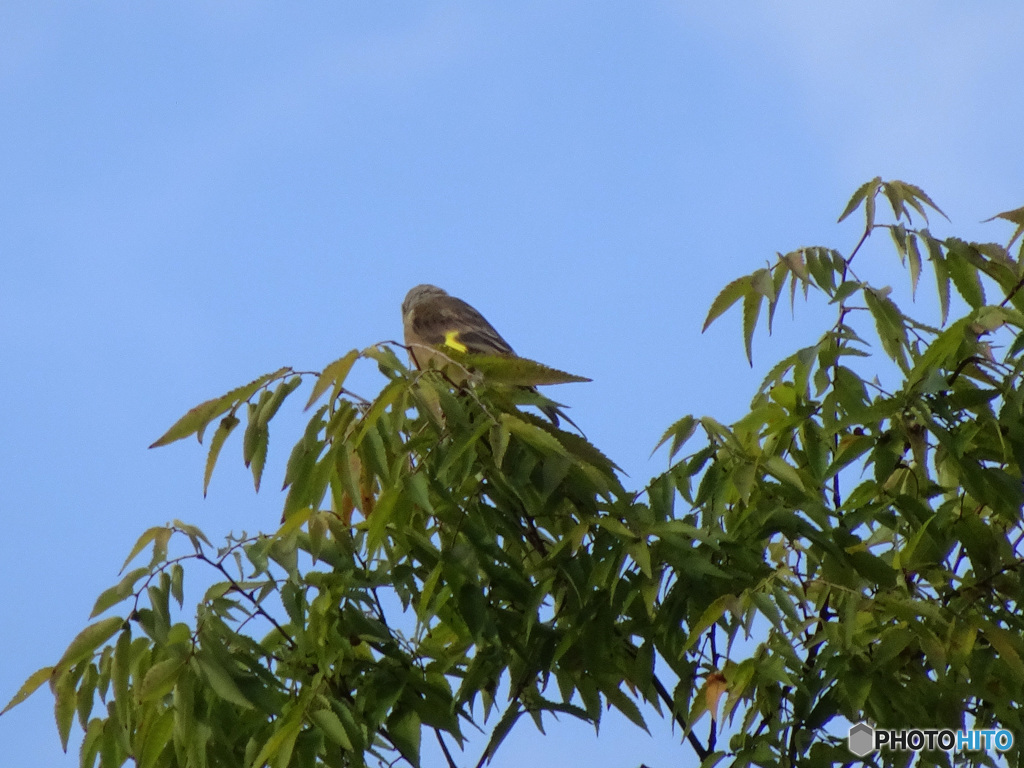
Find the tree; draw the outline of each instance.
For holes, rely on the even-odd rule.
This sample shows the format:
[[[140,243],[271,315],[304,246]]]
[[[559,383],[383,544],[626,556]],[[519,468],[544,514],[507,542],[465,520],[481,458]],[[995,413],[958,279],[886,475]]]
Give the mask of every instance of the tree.
[[[922,190],[903,182],[874,179],[857,190],[839,220],[863,210],[864,235],[849,254],[825,247],[800,248],[727,285],[709,309],[708,324],[740,302],[747,357],[766,301],[768,327],[785,295],[824,296],[836,317],[817,342],[781,360],[757,389],[748,414],[728,427],[709,417],[684,416],[665,432],[669,468],[640,490],[625,487],[614,463],[588,441],[519,409],[537,398],[522,386],[574,379],[529,361],[452,356],[465,386],[453,386],[444,371],[410,372],[388,344],[350,352],[315,375],[283,368],[188,411],[155,446],[212,430],[203,487],[229,435],[246,419],[241,448],[258,490],[267,454],[269,424],[287,397],[312,378],[311,419],[287,462],[282,526],[271,534],[230,538],[217,548],[195,527],[179,522],[143,532],[125,565],[149,548],[149,564],[130,570],[97,600],[94,617],[58,662],[31,675],[7,709],[50,682],[60,738],[66,746],[75,718],[83,729],[82,766],[292,766],[418,763],[423,733],[439,740],[451,767],[470,759],[453,753],[468,724],[487,725],[490,741],[473,763],[482,766],[524,714],[540,726],[546,713],[565,713],[597,725],[606,707],[617,708],[640,727],[652,716],[674,718],[686,743],[702,764],[827,765],[853,761],[845,740],[847,725],[865,719],[881,727],[1000,728],[1024,735],[1024,619],[1021,615],[1024,465],[1024,249],[1009,253],[1024,232],[1024,208],[998,215],[1017,227],[1006,247],[935,236],[919,224],[940,211]],[[885,229],[915,290],[926,258],[935,277],[939,319],[927,324],[903,312],[890,293],[854,272],[855,257]],[[345,389],[346,375],[361,361],[375,362],[388,381],[370,401]],[[191,617],[183,617],[186,570],[200,580],[204,569],[216,576]],[[882,751],[865,758],[873,764],[906,764],[907,754]],[[951,765],[955,757],[939,751],[921,754],[923,764]],[[971,752],[955,760],[992,765],[995,753]],[[879,200],[893,211],[890,223],[875,220]],[[948,320],[956,295],[966,302],[958,319]],[[169,556],[171,539],[187,543],[184,554]]]

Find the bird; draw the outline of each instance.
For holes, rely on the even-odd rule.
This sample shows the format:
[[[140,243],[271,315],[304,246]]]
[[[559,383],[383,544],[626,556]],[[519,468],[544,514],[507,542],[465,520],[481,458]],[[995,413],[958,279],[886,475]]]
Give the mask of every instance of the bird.
[[[443,289],[430,284],[420,284],[409,290],[402,303],[404,338],[410,357],[417,369],[426,370],[433,360],[439,368],[448,359],[436,348],[447,347],[462,353],[517,357],[515,351],[493,326],[470,304],[449,294]],[[540,406],[541,411],[557,426],[559,422],[556,408],[552,406]]]

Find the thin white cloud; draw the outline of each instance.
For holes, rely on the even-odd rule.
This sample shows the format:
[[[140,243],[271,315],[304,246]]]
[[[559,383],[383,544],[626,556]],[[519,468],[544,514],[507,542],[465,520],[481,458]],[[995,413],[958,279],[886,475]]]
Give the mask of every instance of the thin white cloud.
[[[673,7],[682,24],[700,26],[719,46],[730,46],[737,66],[749,66],[754,59],[787,79],[804,100],[805,113],[793,116],[824,137],[834,148],[834,171],[855,177],[895,171],[909,175],[940,177],[948,180],[986,175],[994,180],[1009,173],[1018,183],[1006,183],[1007,188],[1018,186],[1022,165],[1009,150],[1018,143],[1015,135],[1024,116],[1024,93],[1018,84],[1024,61],[1020,40],[1024,38],[1024,7],[1017,2],[939,3],[922,0],[895,4],[878,0],[844,4],[799,1],[734,5],[678,3]]]

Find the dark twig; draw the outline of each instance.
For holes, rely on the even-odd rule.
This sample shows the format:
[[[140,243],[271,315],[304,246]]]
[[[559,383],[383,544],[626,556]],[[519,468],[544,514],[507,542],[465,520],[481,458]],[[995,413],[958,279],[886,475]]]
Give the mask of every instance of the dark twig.
[[[295,640],[281,626],[262,606],[258,601],[235,580],[224,566],[222,561],[211,560],[205,553],[201,552],[196,557],[219,570],[231,585],[232,590],[244,596],[253,606],[257,614],[268,621],[286,640],[293,651],[297,646]]]
[[[457,768],[457,767],[447,747],[440,730],[435,727],[434,730],[437,740],[446,759],[449,768]]]

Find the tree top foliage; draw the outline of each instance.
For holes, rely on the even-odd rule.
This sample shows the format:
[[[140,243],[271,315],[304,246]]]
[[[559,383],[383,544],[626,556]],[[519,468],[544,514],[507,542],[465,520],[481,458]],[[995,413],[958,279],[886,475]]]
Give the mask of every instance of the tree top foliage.
[[[143,532],[124,567],[148,550],[151,556],[98,598],[89,624],[55,664],[34,672],[6,709],[49,682],[62,744],[79,722],[82,766],[341,766],[421,764],[422,738],[436,739],[449,766],[484,765],[523,718],[542,729],[557,712],[597,725],[612,707],[644,729],[652,716],[674,720],[686,760],[704,765],[832,765],[852,762],[845,740],[848,724],[866,719],[880,727],[1005,728],[1024,738],[1024,617],[1021,612],[1024,485],[1024,356],[1024,208],[997,215],[1016,226],[1006,246],[933,236],[927,225],[939,208],[913,184],[875,179],[859,187],[840,218],[863,213],[864,234],[848,254],[830,247],[800,247],[726,286],[712,304],[705,327],[738,303],[748,359],[755,330],[787,299],[823,297],[832,313],[817,342],[781,359],[757,389],[747,414],[730,426],[709,417],[683,416],[663,434],[669,467],[642,488],[629,488],[612,460],[582,436],[553,426],[520,406],[548,402],[520,386],[578,379],[521,359],[453,359],[451,365],[484,373],[454,387],[443,370],[410,371],[389,344],[351,351],[316,374],[281,368],[192,409],[153,445],[209,434],[204,491],[226,440],[244,422],[241,451],[258,490],[266,461],[270,424],[288,397],[310,380],[309,423],[287,459],[282,524],[270,534],[232,536],[216,546],[196,527],[178,521]],[[887,233],[913,291],[930,271],[940,318],[916,320],[868,275],[892,269],[864,244]],[[374,397],[360,397],[345,386],[356,364],[376,364],[387,381]],[[194,610],[185,611],[185,574],[212,582]],[[883,751],[865,758],[874,765],[906,765],[909,754]],[[995,764],[994,752],[955,755],[960,763]],[[464,753],[466,734],[482,727],[487,745]],[[952,765],[954,754],[921,754],[921,764]]]

